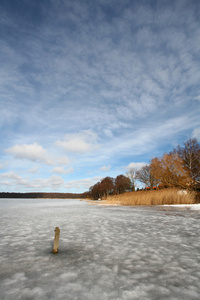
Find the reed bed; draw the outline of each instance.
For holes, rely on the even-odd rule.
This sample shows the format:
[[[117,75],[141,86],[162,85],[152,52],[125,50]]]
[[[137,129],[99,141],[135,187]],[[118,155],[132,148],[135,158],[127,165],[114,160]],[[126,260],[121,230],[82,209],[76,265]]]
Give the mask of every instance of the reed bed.
[[[133,192],[129,192],[122,194],[110,196],[108,196],[105,202],[107,204],[129,205],[164,205],[169,204],[167,205],[174,204],[194,204],[195,202],[196,193],[192,191],[187,191],[186,195],[183,193],[179,193],[179,190],[175,189],[164,189],[162,190],[143,191]]]

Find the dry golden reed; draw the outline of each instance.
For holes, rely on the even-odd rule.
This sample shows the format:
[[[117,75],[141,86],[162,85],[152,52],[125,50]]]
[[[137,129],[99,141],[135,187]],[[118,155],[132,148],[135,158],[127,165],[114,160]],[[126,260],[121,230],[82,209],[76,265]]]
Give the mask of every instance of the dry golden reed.
[[[179,190],[175,189],[164,189],[162,190],[143,191],[133,192],[129,192],[122,194],[110,196],[108,196],[106,200],[106,204],[132,205],[154,205],[175,204],[193,204],[195,203],[195,199],[196,193],[188,190],[186,194],[182,193],[179,193]]]

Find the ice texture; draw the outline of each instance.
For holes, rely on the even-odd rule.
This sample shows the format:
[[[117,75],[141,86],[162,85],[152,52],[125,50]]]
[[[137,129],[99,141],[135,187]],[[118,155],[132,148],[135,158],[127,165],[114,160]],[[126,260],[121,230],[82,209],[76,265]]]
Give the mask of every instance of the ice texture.
[[[0,199],[1,224],[0,245],[0,300],[35,299],[56,299],[79,300],[154,299],[186,299],[199,299],[200,295],[200,212],[186,209],[163,207],[114,207],[93,205],[77,200],[40,200]],[[54,234],[54,230],[57,225],[60,229],[60,241],[58,254],[52,254]]]

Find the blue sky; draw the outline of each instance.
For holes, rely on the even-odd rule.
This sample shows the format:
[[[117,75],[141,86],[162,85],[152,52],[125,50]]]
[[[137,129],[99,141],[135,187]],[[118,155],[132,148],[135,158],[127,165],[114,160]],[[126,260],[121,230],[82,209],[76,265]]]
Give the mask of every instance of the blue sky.
[[[0,0],[0,59],[1,63],[0,74],[0,191],[19,191],[23,192],[34,191],[83,192],[103,177],[125,174],[130,167],[139,168],[155,156],[159,156],[191,137],[200,138],[200,1],[190,0],[147,0],[136,1],[116,0],[68,0],[64,1],[54,0],[35,1],[21,0]]]

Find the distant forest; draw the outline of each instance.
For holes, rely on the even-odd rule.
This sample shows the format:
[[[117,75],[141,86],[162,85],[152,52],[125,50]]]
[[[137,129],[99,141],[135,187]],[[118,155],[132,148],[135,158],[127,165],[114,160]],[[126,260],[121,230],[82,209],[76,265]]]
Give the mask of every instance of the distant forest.
[[[85,193],[76,194],[74,193],[44,193],[40,192],[26,193],[22,193],[10,192],[12,193],[6,192],[0,192],[0,198],[24,198],[43,199],[75,199],[86,198],[87,194]]]

